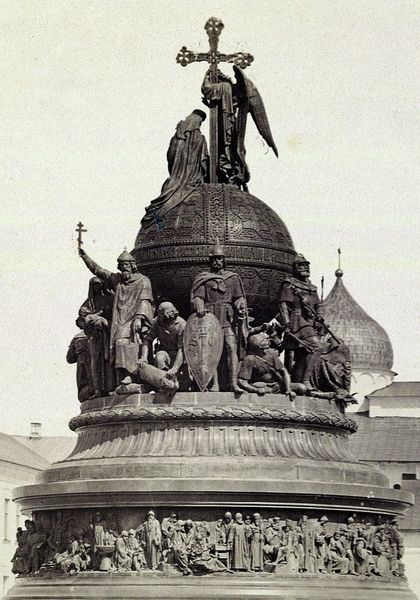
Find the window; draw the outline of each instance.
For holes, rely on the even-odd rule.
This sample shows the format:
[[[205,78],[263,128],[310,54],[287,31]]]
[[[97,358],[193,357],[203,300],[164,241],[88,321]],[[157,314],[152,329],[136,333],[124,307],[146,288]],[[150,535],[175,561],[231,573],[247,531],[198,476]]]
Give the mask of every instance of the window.
[[[417,480],[416,473],[402,473],[402,480]]]
[[[10,503],[10,499],[4,499],[4,529],[3,527],[4,535],[4,540],[7,541],[9,540],[9,517]]]

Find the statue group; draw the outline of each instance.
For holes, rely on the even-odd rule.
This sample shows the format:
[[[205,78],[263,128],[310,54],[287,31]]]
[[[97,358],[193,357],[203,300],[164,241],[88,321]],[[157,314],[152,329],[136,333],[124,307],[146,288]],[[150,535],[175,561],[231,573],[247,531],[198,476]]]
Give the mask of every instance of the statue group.
[[[82,330],[72,341],[67,358],[69,362],[77,362],[77,377],[80,401],[114,392],[157,391],[172,395],[178,390],[247,392],[261,394],[284,393],[292,400],[296,394],[313,395],[350,401],[350,362],[348,348],[329,329],[323,318],[322,305],[315,286],[310,282],[309,262],[301,254],[295,257],[292,276],[285,280],[278,293],[278,311],[268,323],[251,324],[245,290],[239,274],[227,269],[224,248],[217,241],[209,256],[209,269],[196,277],[191,288],[191,315],[185,323],[170,298],[155,309],[151,283],[148,277],[138,272],[134,258],[125,250],[118,258],[118,273],[113,273],[99,266],[83,251],[81,238],[83,224],[79,223],[79,253],[94,276],[89,285],[88,298],[80,308],[76,324]],[[203,103],[210,113],[210,151],[200,128],[207,114],[198,108],[177,124],[167,152],[169,175],[162,187],[160,195],[149,204],[142,220],[142,230],[163,229],[166,214],[186,202],[203,183],[226,184],[246,191],[250,175],[245,159],[245,135],[249,113],[266,144],[278,155],[261,94],[243,71],[254,59],[249,53],[222,54],[218,49],[218,41],[224,26],[220,19],[210,18],[205,25],[210,48],[206,53],[195,53],[183,47],[176,58],[183,67],[195,61],[209,62],[201,87]],[[221,62],[233,63],[235,82],[220,70]],[[284,351],[284,361],[279,360]]]
[[[258,512],[248,516],[238,512],[233,516],[228,510],[217,522],[195,521],[189,518],[182,519],[174,512],[159,521],[153,510],[149,510],[144,520],[135,528],[119,529],[116,514],[104,516],[99,510],[92,516],[89,523],[77,526],[73,518],[68,519],[65,527],[48,529],[30,520],[25,521],[26,530],[19,528],[16,535],[17,549],[12,560],[14,573],[25,575],[55,570],[71,574],[86,570],[116,572],[167,571],[186,575],[212,573],[256,572],[283,573],[331,573],[355,575],[403,576],[402,557],[404,553],[403,538],[395,520],[375,526],[370,522],[362,522],[351,516],[342,523],[330,523],[326,515],[316,520],[303,515],[297,521],[277,516],[263,517]]]
[[[156,391],[170,395],[182,390],[248,392],[260,395],[282,393],[292,400],[297,394],[340,399],[345,402],[353,400],[349,392],[351,368],[348,349],[329,329],[323,318],[322,307],[316,288],[310,281],[309,261],[297,254],[293,264],[293,276],[284,280],[278,295],[278,312],[269,323],[251,324],[244,287],[239,275],[227,269],[223,246],[217,241],[209,256],[209,269],[196,276],[191,289],[191,315],[186,323],[170,301],[161,302],[156,311],[150,279],[138,272],[133,257],[125,250],[117,259],[118,273],[113,273],[99,266],[80,248],[80,255],[94,276],[89,283],[88,296],[79,309],[76,325],[82,330],[72,340],[67,356],[68,363],[77,363],[78,396],[81,402],[95,396]],[[284,351],[284,362],[280,357]]]

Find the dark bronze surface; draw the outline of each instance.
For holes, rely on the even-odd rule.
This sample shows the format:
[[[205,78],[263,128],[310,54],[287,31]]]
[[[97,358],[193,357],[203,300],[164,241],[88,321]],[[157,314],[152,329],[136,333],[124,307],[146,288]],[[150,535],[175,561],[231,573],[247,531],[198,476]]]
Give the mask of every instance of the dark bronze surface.
[[[170,300],[176,305],[184,318],[190,315],[190,291],[195,276],[207,268],[209,252],[218,238],[225,248],[227,268],[238,273],[244,284],[248,305],[251,309],[250,315],[261,321],[271,319],[277,312],[277,297],[281,283],[286,275],[291,273],[291,267],[295,254],[292,239],[283,221],[269,206],[254,196],[233,186],[220,184],[204,184],[186,200],[163,216],[163,226],[152,225],[146,229],[140,229],[132,252],[139,270],[151,279],[156,301]]]

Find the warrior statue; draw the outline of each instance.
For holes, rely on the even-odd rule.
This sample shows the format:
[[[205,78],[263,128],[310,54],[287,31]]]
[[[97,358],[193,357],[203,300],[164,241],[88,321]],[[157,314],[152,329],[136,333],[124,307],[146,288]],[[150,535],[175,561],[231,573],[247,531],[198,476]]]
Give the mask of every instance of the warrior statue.
[[[320,348],[320,330],[322,330],[322,304],[318,296],[317,289],[309,280],[310,273],[309,262],[299,253],[293,263],[293,277],[284,281],[281,288],[279,300],[279,316],[285,328],[285,338],[284,345],[287,353],[286,364],[290,369],[292,382],[303,383],[309,390],[313,388],[310,379],[315,358],[314,353]],[[293,351],[293,359],[290,357]]]
[[[208,311],[214,314],[219,321],[223,331],[224,347],[226,354],[226,361],[228,381],[228,390],[233,391],[242,391],[237,382],[238,368],[238,353],[241,359],[245,349],[245,341],[247,333],[247,309],[245,293],[242,281],[238,274],[225,270],[225,255],[222,247],[218,241],[209,257],[210,271],[199,274],[194,280],[191,293],[192,308],[198,317],[203,317]],[[212,391],[220,391],[217,369],[213,379]]]
[[[169,176],[163,185],[160,196],[152,201],[146,209],[146,213],[142,219],[141,223],[143,227],[147,227],[154,223],[158,224],[163,214],[187,199],[194,190],[203,182],[208,171],[208,154],[206,141],[200,130],[201,124],[206,119],[206,115],[203,111],[196,109],[186,119],[178,123],[175,133],[171,139],[167,155]]]
[[[137,272],[134,257],[125,250],[117,259],[119,273],[113,273],[101,267],[90,258],[83,249],[79,248],[80,255],[91,272],[104,282],[106,288],[115,292],[113,305],[112,320],[110,335],[110,346],[112,362],[116,371],[117,384],[136,369],[139,356],[139,349],[144,335],[149,329],[153,321],[154,305],[151,284],[149,278]]]

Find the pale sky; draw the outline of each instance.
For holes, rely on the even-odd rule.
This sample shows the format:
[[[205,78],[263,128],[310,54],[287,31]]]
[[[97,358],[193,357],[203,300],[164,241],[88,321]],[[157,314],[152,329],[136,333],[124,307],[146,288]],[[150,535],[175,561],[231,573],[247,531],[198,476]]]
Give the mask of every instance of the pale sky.
[[[393,345],[398,380],[419,380],[420,254],[419,231],[419,193],[420,3],[416,0],[316,0],[190,1],[3,0],[0,5],[2,92],[0,98],[0,154],[2,213],[2,281],[0,292],[3,348],[1,355],[1,431],[27,435],[30,421],[41,421],[45,435],[67,435],[67,421],[79,411],[74,366],[65,362],[66,349],[77,330],[74,323],[79,305],[86,299],[89,273],[77,254],[75,226],[80,218],[88,228],[84,249],[100,264],[113,270],[124,245],[131,249],[146,205],[157,195],[166,176],[166,149],[177,122],[201,105],[200,85],[206,68],[202,62],[182,68],[174,60],[182,45],[204,52],[209,46],[203,26],[209,16],[221,18],[225,25],[220,42],[221,52],[249,51],[256,57],[246,75],[257,85],[264,101],[279,152],[278,160],[266,147],[250,122],[245,146],[251,174],[250,191],[275,209],[288,226],[296,248],[311,260],[312,280],[317,285],[324,274],[327,293],[333,284],[339,246],[342,250],[344,283],[363,308],[386,329]]]

